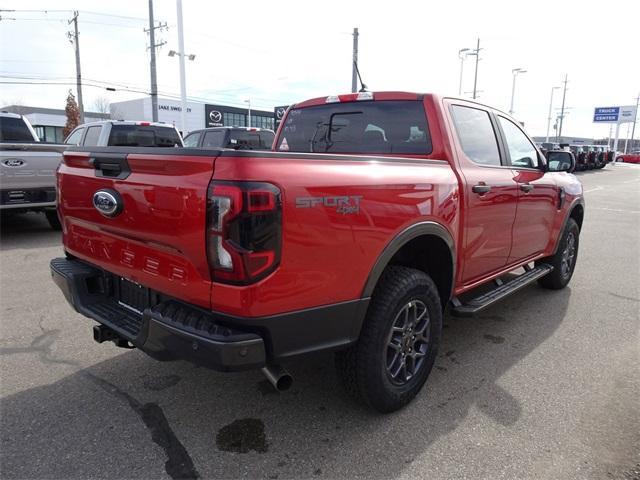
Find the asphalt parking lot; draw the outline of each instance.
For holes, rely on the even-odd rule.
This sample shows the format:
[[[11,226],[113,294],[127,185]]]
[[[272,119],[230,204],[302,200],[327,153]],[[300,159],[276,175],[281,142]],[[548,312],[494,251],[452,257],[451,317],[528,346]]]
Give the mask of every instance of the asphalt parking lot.
[[[91,337],[91,322],[73,311],[49,278],[49,259],[62,254],[59,234],[50,230],[43,216],[32,214],[3,220],[0,245],[1,355],[1,477],[6,478],[421,478],[440,479],[451,478],[638,479],[640,470],[640,166],[620,165],[578,174],[585,187],[587,206],[577,268],[569,288],[552,292],[533,285],[474,319],[446,318],[443,342],[437,363],[422,393],[405,410],[382,417],[351,402],[339,388],[330,354],[286,364],[296,380],[291,390],[278,395],[257,372],[221,374],[185,363],[159,363],[137,351],[96,344]]]

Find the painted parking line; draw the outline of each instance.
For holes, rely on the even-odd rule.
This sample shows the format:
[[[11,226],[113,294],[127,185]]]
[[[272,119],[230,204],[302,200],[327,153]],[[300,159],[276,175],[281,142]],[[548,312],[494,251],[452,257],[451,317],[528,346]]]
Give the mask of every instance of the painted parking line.
[[[638,210],[616,209],[603,207],[591,207],[588,209],[593,210],[608,211],[612,212],[629,213],[640,214],[640,210]]]
[[[604,190],[604,187],[600,186],[598,186],[591,189],[583,191],[584,194],[596,191],[603,190]]]

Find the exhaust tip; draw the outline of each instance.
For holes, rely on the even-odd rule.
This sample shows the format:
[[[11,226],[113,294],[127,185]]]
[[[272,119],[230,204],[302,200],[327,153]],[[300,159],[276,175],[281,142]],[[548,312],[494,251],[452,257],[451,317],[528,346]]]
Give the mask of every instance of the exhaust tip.
[[[261,369],[263,373],[276,390],[280,392],[288,390],[292,386],[293,382],[293,378],[285,369],[278,365],[268,365]]]
[[[287,374],[281,376],[276,383],[275,387],[279,391],[285,391],[289,389],[292,385],[293,383],[293,379],[291,375],[287,373]]]

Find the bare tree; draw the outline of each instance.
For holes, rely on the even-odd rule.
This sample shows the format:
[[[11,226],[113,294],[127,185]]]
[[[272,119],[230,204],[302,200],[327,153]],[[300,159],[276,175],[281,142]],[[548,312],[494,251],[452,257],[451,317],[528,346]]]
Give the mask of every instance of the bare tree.
[[[93,112],[108,114],[110,113],[110,100],[105,97],[96,97],[93,102],[91,107]]]

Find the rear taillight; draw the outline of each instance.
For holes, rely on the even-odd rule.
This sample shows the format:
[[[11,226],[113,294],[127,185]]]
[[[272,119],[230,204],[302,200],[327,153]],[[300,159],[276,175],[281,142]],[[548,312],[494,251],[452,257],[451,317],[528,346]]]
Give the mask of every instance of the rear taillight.
[[[280,191],[275,185],[259,182],[242,182],[212,181],[209,186],[207,204],[207,251],[212,280],[225,283],[240,284],[247,284],[255,282],[265,277],[276,269],[280,261],[281,243],[281,204]]]

